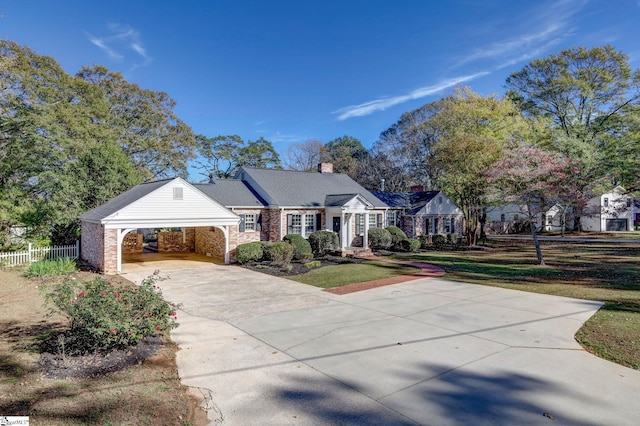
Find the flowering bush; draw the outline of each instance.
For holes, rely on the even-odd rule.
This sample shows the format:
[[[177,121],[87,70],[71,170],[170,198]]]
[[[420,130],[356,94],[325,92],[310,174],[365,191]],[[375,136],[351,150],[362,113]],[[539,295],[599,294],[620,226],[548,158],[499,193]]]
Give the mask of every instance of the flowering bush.
[[[48,285],[44,289],[45,300],[71,319],[71,333],[80,350],[115,349],[137,344],[143,337],[155,335],[165,330],[170,330],[178,326],[176,310],[181,307],[165,301],[157,282],[162,279],[156,273],[144,279],[140,286],[131,287],[114,284],[101,277],[82,283],[70,278],[58,283]]]

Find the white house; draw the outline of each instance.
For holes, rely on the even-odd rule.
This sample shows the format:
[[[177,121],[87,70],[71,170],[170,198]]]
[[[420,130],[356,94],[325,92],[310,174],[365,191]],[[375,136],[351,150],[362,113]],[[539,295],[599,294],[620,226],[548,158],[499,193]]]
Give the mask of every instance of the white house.
[[[624,188],[619,186],[610,191],[589,200],[581,218],[581,225],[583,230],[588,231],[630,231],[634,229],[634,223],[638,214],[634,196],[626,192]]]

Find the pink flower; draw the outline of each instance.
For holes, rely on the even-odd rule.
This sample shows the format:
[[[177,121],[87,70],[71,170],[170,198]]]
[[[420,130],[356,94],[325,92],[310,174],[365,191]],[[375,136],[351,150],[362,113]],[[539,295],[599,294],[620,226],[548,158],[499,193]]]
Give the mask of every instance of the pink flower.
[[[117,299],[118,298],[120,294],[116,291],[115,293],[114,291],[114,295]]]
[[[101,292],[101,296],[104,297],[106,296],[106,292],[102,291],[104,292]]]
[[[113,334],[117,331],[116,330],[112,328],[108,331]]]
[[[162,328],[161,326],[157,326],[156,328],[159,332],[160,330],[161,332]]]
[[[72,299],[71,303],[74,304],[76,304],[77,300],[75,297],[74,299]]]
[[[170,315],[175,317],[177,314],[174,310],[173,313],[172,311]]]
[[[84,297],[85,296],[85,292],[83,291],[81,291],[79,295],[79,296]]]

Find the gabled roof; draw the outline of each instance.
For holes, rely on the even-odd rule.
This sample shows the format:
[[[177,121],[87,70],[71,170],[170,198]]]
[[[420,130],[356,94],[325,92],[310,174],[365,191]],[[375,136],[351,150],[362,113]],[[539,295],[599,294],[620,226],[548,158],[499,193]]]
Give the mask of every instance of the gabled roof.
[[[443,193],[440,191],[428,191],[406,192],[386,192],[374,191],[373,194],[378,198],[382,200],[394,209],[401,209],[405,210],[405,214],[411,216],[416,215],[439,194]]]
[[[326,196],[325,201],[325,207],[342,207],[347,205],[351,201],[356,198],[360,197],[363,199],[365,206],[372,207],[371,203],[359,194],[331,194]]]
[[[195,187],[216,201],[227,207],[256,207],[261,208],[266,206],[266,202],[254,191],[249,187],[245,181],[233,179],[217,179],[213,183],[201,184],[194,184]]]
[[[165,179],[162,180],[140,184],[110,200],[109,201],[86,212],[79,217],[80,220],[93,221],[99,221],[117,212],[126,206],[147,195],[174,179]]]
[[[243,180],[259,194],[269,206],[288,207],[324,207],[328,195],[341,194],[359,194],[375,208],[388,208],[386,204],[345,174],[333,173],[306,172],[270,169],[262,169],[242,167],[234,178]]]

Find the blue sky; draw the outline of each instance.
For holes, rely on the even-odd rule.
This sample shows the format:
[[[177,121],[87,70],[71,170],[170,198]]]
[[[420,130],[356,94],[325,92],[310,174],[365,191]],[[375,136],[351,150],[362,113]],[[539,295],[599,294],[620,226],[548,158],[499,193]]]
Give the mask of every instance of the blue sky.
[[[501,0],[289,1],[253,1],[229,0],[205,1],[125,0],[93,1],[0,0],[0,37],[26,45],[38,53],[53,56],[72,75],[84,65],[103,64],[144,88],[168,92],[177,102],[176,113],[198,133],[212,137],[221,134],[237,134],[247,141],[264,136],[284,155],[288,144],[314,138],[324,142],[345,135],[355,136],[369,148],[383,131],[398,120],[401,114],[448,94],[456,84],[465,84],[483,95],[502,94],[506,77],[535,58],[543,57],[567,47],[611,44],[628,54],[634,69],[640,66],[640,0],[563,0],[513,1]]]

